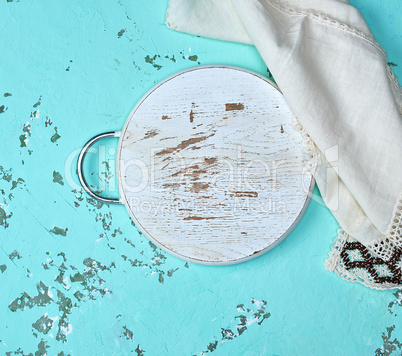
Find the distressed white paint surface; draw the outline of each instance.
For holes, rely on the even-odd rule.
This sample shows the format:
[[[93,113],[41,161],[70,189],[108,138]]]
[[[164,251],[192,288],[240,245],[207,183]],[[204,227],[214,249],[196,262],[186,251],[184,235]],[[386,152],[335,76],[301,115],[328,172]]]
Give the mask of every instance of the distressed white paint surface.
[[[134,108],[127,121],[120,138],[118,159],[119,182],[122,198],[133,219],[146,236],[165,250],[181,258],[195,262],[209,264],[227,264],[240,262],[257,256],[267,251],[288,235],[301,217],[308,202],[308,194],[313,185],[312,177],[304,172],[302,137],[292,126],[292,113],[282,95],[270,81],[254,73],[235,67],[204,66],[182,72],[165,80],[150,91]]]

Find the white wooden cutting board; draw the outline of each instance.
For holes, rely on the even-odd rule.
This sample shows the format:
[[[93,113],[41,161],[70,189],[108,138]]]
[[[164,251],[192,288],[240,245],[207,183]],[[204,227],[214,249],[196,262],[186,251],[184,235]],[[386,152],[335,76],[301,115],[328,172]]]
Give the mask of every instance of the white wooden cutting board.
[[[314,184],[311,175],[303,175],[304,159],[302,135],[292,127],[292,113],[281,94],[272,82],[257,74],[240,68],[221,66],[201,66],[181,72],[160,83],[144,96],[131,113],[121,134],[118,153],[119,186],[123,201],[135,223],[149,239],[168,252],[180,258],[193,262],[216,265],[237,263],[260,255],[276,245],[289,234],[301,217],[309,201],[309,196]]]

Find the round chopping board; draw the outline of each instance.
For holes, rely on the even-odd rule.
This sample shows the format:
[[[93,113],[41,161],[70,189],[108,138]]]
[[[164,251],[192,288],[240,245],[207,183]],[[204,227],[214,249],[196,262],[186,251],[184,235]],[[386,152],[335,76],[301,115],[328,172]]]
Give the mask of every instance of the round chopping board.
[[[259,256],[275,246],[287,236],[301,218],[307,206],[314,183],[311,174],[306,174],[302,134],[292,126],[293,114],[275,84],[266,78],[242,68],[223,66],[201,66],[177,73],[158,84],[145,95],[132,110],[121,133],[118,150],[117,170],[120,191],[122,199],[134,222],[149,239],[164,250],[184,260],[203,264],[220,265],[237,263]]]

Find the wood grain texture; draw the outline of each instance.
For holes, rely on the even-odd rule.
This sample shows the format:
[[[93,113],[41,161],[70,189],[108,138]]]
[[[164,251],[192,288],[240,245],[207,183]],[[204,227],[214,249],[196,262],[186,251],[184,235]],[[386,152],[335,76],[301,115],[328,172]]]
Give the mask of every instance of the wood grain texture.
[[[228,264],[240,262],[258,256],[273,247],[288,235],[301,217],[309,200],[309,193],[313,186],[313,178],[308,174],[303,174],[304,160],[302,137],[292,126],[292,113],[282,95],[271,81],[256,74],[240,68],[216,66],[202,66],[182,72],[168,78],[148,92],[132,111],[122,132],[119,144],[118,161],[119,183],[122,198],[133,219],[146,236],[163,249],[183,259],[204,264]]]

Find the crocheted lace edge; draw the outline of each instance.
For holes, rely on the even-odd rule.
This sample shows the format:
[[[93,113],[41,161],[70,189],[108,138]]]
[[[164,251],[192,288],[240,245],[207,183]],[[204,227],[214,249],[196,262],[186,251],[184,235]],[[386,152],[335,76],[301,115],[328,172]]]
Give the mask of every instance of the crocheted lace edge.
[[[354,242],[358,241],[354,239],[344,231],[342,229],[338,229],[338,233],[335,239],[327,258],[324,263],[324,268],[331,272],[335,273],[342,279],[349,282],[362,284],[367,287],[378,290],[402,289],[402,285],[395,284],[389,283],[385,283],[379,284],[374,282],[370,277],[368,273],[363,270],[359,270],[353,269],[353,271],[347,269],[343,266],[342,262],[341,253],[346,242]]]
[[[393,70],[389,64],[388,63],[386,68],[387,70],[387,74],[390,81],[393,87],[395,92],[400,98],[400,103],[398,103],[398,107],[400,115],[402,116],[402,88],[399,84],[399,83],[398,79]]]
[[[327,258],[324,263],[324,266],[328,271],[333,272],[335,271],[340,261],[341,257],[340,255],[342,251],[344,245],[347,240],[346,240],[348,235],[340,228],[339,228],[333,244]]]
[[[394,252],[396,248],[402,249],[402,190],[398,197],[394,207],[390,222],[387,229],[386,235],[382,237],[372,244],[366,246],[375,254],[379,257],[387,260],[391,257]]]
[[[178,27],[174,22],[173,20],[173,16],[171,10],[171,1],[169,0],[168,6],[166,14],[165,25],[170,29],[174,31],[180,31]]]
[[[308,134],[300,123],[297,117],[294,114],[292,120],[292,125],[294,129],[300,133],[302,137],[302,141],[304,156],[304,160],[305,164],[304,166],[304,170],[309,173],[314,177],[318,162],[318,151],[316,146],[314,142]]]

